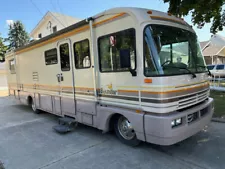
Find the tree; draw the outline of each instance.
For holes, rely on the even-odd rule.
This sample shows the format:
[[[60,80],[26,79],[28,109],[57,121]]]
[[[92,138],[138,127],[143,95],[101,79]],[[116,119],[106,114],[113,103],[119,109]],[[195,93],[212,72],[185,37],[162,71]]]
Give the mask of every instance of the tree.
[[[187,14],[191,13],[192,19],[193,24],[198,26],[198,28],[201,28],[206,24],[204,23],[208,23],[212,22],[212,26],[211,27],[210,32],[215,34],[216,32],[221,31],[223,30],[223,26],[225,26],[225,11],[223,8],[224,3],[225,5],[225,0],[164,0],[164,3],[169,3],[169,8],[168,12],[174,15],[179,17],[189,15]]]
[[[5,39],[9,42],[9,48],[18,48],[25,45],[29,42],[30,39],[28,34],[25,29],[23,23],[19,21],[15,21],[15,22],[12,23],[14,24],[9,25],[9,29],[8,38]]]
[[[8,48],[5,44],[4,46],[3,39],[4,38],[0,37],[0,62],[6,61],[5,60],[5,55],[6,51]]]

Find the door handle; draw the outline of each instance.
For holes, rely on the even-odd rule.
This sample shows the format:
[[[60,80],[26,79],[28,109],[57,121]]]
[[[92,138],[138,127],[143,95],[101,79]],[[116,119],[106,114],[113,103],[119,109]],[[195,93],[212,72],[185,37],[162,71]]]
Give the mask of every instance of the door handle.
[[[60,75],[60,80],[63,81],[64,81],[64,78],[62,72]]]

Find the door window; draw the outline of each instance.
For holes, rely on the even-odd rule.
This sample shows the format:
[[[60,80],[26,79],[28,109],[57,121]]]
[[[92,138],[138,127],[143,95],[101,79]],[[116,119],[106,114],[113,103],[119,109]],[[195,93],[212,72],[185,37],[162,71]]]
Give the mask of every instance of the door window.
[[[13,59],[11,60],[9,60],[9,69],[11,74],[14,74],[15,72],[15,60]]]
[[[91,64],[90,56],[89,43],[88,39],[78,42],[74,43],[74,49],[75,65],[76,69],[90,68]]]
[[[60,45],[60,53],[61,69],[63,71],[69,71],[70,69],[70,63],[69,48],[69,44],[67,43]]]

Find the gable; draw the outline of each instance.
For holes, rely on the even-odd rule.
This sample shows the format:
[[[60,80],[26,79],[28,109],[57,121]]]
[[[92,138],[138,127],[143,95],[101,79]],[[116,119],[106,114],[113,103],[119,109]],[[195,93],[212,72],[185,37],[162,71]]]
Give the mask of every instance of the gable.
[[[53,33],[53,27],[57,26],[57,31],[69,26],[80,21],[80,19],[74,18],[70,16],[69,16],[54,12],[47,12],[44,16],[39,22],[33,30],[31,31],[30,36],[35,39],[38,38],[38,34],[42,34],[42,37],[44,37],[48,35]]]

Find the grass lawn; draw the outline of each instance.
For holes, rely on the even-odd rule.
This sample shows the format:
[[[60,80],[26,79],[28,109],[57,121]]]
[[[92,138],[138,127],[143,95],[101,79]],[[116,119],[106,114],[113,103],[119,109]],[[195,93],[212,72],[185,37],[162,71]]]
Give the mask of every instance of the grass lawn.
[[[224,116],[225,118],[225,92],[211,90],[210,93],[210,95],[213,99],[214,97],[214,104],[215,108],[214,117],[220,117]]]

